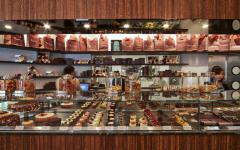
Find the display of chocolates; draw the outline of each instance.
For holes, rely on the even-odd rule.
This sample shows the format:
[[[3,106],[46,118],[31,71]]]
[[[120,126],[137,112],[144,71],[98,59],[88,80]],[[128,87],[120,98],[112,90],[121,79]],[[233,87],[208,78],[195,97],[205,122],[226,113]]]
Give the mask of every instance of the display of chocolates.
[[[0,126],[15,126],[20,125],[20,116],[17,114],[12,113],[10,112],[4,111],[0,111]]]
[[[8,107],[10,110],[17,112],[26,112],[35,111],[39,109],[39,103],[35,101],[31,101],[27,102],[18,102],[14,104],[9,104]]]

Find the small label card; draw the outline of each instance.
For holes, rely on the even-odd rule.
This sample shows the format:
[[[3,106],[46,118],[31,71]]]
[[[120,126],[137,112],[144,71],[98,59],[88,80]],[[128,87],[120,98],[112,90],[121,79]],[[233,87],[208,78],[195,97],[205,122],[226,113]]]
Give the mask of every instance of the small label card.
[[[208,126],[203,128],[206,130],[220,130],[218,126]]]
[[[23,130],[24,128],[24,126],[17,126],[16,125],[15,130]]]
[[[125,126],[118,126],[117,129],[120,130],[127,130],[127,127]]]
[[[163,126],[162,129],[165,130],[172,130],[172,127],[170,126]]]
[[[69,130],[69,127],[65,126],[61,126],[60,128],[59,126],[59,130],[64,131]]]
[[[84,128],[80,127],[74,126],[76,127],[73,127],[73,128],[74,131],[78,130],[82,130]]]
[[[192,130],[192,127],[190,126],[183,126],[183,130]]]
[[[106,125],[105,130],[115,130],[115,127],[113,126],[107,126]]]

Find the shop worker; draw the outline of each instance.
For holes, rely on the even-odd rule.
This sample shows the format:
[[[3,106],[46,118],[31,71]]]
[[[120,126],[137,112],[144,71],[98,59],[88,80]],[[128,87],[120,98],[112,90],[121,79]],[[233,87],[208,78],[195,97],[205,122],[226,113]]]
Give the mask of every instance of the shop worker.
[[[225,76],[224,70],[219,66],[213,66],[212,70],[211,71],[213,74],[211,82],[215,84],[217,86],[218,90],[228,90],[228,87],[224,80]]]

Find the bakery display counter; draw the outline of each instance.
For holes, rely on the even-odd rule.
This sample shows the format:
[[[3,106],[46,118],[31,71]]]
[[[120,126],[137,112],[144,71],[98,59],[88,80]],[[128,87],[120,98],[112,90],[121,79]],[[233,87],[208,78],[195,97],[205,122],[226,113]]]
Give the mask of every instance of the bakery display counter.
[[[230,99],[232,91],[226,91],[218,94],[219,100],[215,94],[205,93],[205,97],[210,97],[214,94],[216,99],[201,99],[199,96],[194,98],[183,99],[180,93],[173,93],[173,98],[168,95],[164,95],[160,92],[145,89],[130,98],[129,95],[124,93],[110,96],[105,93],[95,93],[97,92],[82,93],[73,99],[65,99],[50,91],[41,91],[41,94],[36,94],[35,99],[24,99],[0,100],[1,111],[0,118],[0,130],[4,133],[43,133],[98,134],[138,134],[185,133],[189,134],[200,133],[240,133],[240,105],[239,100]]]

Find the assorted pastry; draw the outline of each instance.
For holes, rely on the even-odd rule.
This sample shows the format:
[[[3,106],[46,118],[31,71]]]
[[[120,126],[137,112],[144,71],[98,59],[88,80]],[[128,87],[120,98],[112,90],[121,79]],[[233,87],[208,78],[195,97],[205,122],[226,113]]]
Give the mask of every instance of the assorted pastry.
[[[107,116],[108,116],[108,120],[106,125],[109,126],[113,126],[116,124],[114,123],[116,118],[115,117],[115,111],[116,110],[112,109],[110,111],[109,109]]]
[[[73,126],[74,125],[79,121],[81,120],[78,118],[83,117],[86,119],[89,117],[89,113],[85,112],[84,115],[85,116],[80,116],[83,115],[83,110],[81,109],[79,109],[77,110],[62,122],[62,125],[65,126]]]
[[[80,126],[79,127],[85,126],[88,122],[90,117],[90,112],[87,111],[81,114],[83,115],[79,116],[81,117],[77,119],[76,126]]]
[[[91,126],[96,126],[94,127],[100,126],[100,124],[104,115],[104,112],[102,111],[98,112],[97,112],[91,115],[90,119],[89,117],[88,125]]]

